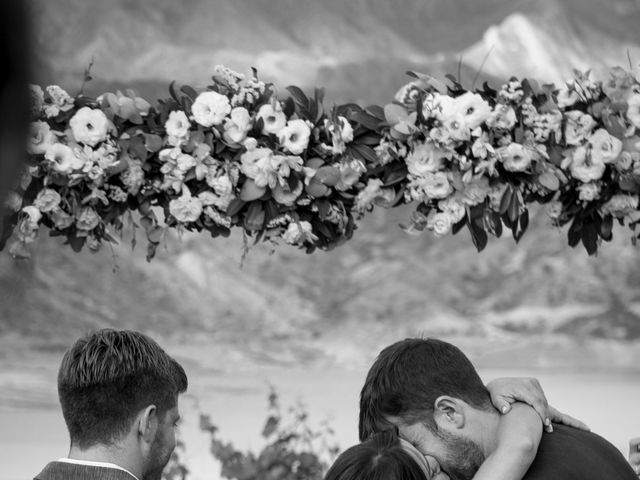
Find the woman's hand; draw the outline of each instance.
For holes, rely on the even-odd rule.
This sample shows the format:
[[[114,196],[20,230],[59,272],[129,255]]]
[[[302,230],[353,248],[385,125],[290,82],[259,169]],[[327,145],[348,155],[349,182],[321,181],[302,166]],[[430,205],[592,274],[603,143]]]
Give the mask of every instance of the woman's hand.
[[[629,446],[629,462],[636,473],[640,476],[640,437],[630,439]]]
[[[534,378],[500,378],[489,382],[486,386],[490,393],[492,402],[495,407],[504,414],[510,411],[513,403],[518,401],[528,404],[535,410],[542,420],[548,433],[553,431],[552,422],[558,423],[587,431],[590,430],[588,426],[582,422],[568,415],[564,414],[553,407],[549,406],[545,394],[538,380]]]

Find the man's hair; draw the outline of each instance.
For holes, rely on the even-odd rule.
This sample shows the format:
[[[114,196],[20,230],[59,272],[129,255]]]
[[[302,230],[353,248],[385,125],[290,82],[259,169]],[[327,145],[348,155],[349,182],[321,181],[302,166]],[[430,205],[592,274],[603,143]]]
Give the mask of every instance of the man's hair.
[[[387,430],[374,435],[364,442],[348,449],[339,456],[327,472],[324,480],[426,480],[425,475],[414,459],[401,447],[399,439],[394,430]]]
[[[491,408],[489,393],[469,359],[454,345],[435,339],[410,338],[395,343],[385,348],[379,355],[369,371],[364,385],[361,391],[360,403],[359,436],[361,441],[365,440],[374,433],[394,427],[385,417],[390,416],[398,417],[406,424],[422,423],[433,431],[437,430],[433,417],[434,402],[439,396],[446,395],[458,398],[479,409],[487,410]]]
[[[182,366],[167,354],[155,341],[143,334],[135,331],[103,329],[78,340],[64,355],[58,375],[58,391],[64,417],[69,431],[72,444],[84,449],[99,444],[113,444],[128,431],[136,414],[148,405],[155,405],[161,417],[176,404],[178,394],[186,391],[189,382]]]

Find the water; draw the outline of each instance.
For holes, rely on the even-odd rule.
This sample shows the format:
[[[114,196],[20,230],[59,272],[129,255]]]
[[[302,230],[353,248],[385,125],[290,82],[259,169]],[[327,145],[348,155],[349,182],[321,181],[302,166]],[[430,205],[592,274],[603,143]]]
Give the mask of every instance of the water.
[[[197,421],[198,412],[210,413],[213,423],[220,428],[219,436],[244,449],[258,449],[261,445],[260,433],[266,416],[266,401],[270,383],[278,389],[283,407],[302,400],[310,413],[312,423],[327,419],[336,432],[336,439],[343,448],[357,442],[357,422],[358,396],[366,371],[355,369],[314,369],[310,370],[267,367],[244,373],[204,375],[191,379],[191,392],[181,400],[185,422],[181,429],[187,448],[187,458],[195,480],[218,478],[217,465],[208,452],[208,437],[198,430]],[[627,443],[630,438],[640,435],[640,371],[576,371],[483,369],[480,374],[487,381],[500,376],[534,376],[540,380],[551,403],[558,408],[586,422],[593,430],[609,440],[627,456]],[[67,454],[68,437],[58,408],[37,406],[26,408],[15,406],[0,405],[0,430],[5,434],[0,437],[0,480],[14,480],[32,478],[46,462]]]

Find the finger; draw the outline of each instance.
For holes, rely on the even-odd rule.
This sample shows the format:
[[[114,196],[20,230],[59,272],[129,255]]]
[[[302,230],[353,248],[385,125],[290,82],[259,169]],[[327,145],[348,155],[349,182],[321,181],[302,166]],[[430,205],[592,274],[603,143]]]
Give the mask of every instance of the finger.
[[[492,395],[492,402],[495,407],[503,414],[508,413],[511,409],[511,403],[515,401],[514,399],[506,396],[500,395]]]
[[[590,431],[590,427],[583,422],[569,415],[563,413],[559,411],[550,405],[549,410],[549,416],[551,421],[565,425],[582,430],[586,431]]]

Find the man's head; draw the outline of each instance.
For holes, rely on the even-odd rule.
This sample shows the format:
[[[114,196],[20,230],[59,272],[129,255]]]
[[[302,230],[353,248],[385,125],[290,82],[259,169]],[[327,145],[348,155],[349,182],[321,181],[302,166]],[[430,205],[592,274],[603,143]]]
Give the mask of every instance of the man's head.
[[[72,449],[83,451],[98,448],[125,451],[127,455],[135,457],[135,465],[143,479],[158,479],[175,446],[175,425],[179,419],[178,396],[187,390],[187,378],[183,368],[150,338],[138,332],[103,329],[79,340],[64,354],[58,376],[58,391],[64,417],[70,434]]]
[[[359,431],[360,439],[364,440],[376,432],[397,427],[404,438],[413,443],[425,454],[433,455],[452,478],[471,478],[484,459],[483,451],[478,442],[479,426],[479,412],[490,413],[494,412],[488,391],[468,358],[456,347],[446,342],[434,339],[407,339],[389,346],[382,351],[369,371],[361,393]]]

